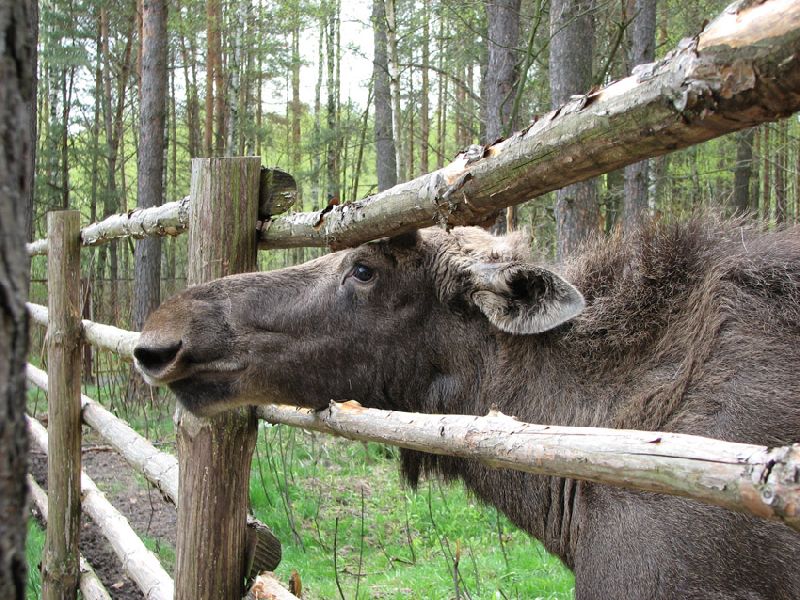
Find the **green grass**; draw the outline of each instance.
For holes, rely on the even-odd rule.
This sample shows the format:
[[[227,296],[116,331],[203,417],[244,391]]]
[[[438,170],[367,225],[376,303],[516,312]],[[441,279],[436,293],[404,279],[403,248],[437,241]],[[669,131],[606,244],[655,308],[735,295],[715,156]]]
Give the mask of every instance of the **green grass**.
[[[462,598],[531,598],[564,599],[573,597],[574,578],[558,559],[546,553],[539,543],[514,527],[494,509],[478,503],[461,485],[444,485],[435,480],[423,482],[416,494],[402,484],[393,450],[374,444],[367,445],[306,433],[286,427],[272,427],[260,433],[251,480],[251,500],[256,516],[271,526],[283,544],[283,560],[276,573],[285,582],[293,570],[299,571],[307,598],[341,598],[336,579],[346,599],[401,598],[437,599],[455,598],[454,565],[458,553],[459,592]]]
[[[28,522],[28,531],[26,543],[26,554],[28,569],[28,573],[26,595],[26,600],[38,600],[41,596],[41,577],[39,566],[41,561],[45,543],[45,533],[39,526],[35,519],[30,518]]]
[[[163,568],[169,573],[173,573],[176,555],[173,546],[167,541],[162,539],[146,536],[142,536],[142,541],[147,548],[156,555]]]

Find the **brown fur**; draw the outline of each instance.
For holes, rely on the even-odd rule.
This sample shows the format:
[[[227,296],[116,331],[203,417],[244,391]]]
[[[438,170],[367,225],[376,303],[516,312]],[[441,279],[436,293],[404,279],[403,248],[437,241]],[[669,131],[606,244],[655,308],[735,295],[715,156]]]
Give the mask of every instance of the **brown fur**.
[[[773,445],[800,442],[800,372],[796,364],[800,330],[800,240],[797,229],[765,234],[742,224],[700,219],[685,224],[651,226],[634,235],[596,242],[562,270],[564,278],[584,294],[586,309],[578,292],[554,273],[530,264],[524,239],[495,239],[476,229],[430,230],[376,242],[276,272],[235,276],[193,288],[168,301],[149,318],[136,355],[154,383],[168,383],[188,408],[205,414],[233,404],[283,402],[320,408],[332,399],[355,399],[367,406],[432,413],[484,414],[493,406],[524,421],[565,425],[610,426],[700,434],[728,440]],[[779,599],[800,598],[800,536],[787,527],[683,499],[486,467],[463,459],[402,451],[403,472],[413,485],[424,472],[460,479],[483,501],[494,504],[576,571],[576,598],[628,598]],[[365,285],[352,278],[354,264],[371,266],[376,277]]]

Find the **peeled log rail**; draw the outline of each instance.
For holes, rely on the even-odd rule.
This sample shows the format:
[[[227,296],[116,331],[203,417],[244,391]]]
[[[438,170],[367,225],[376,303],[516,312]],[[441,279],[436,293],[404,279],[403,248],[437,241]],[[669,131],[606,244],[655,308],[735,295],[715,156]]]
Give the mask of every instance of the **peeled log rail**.
[[[568,104],[543,116],[508,139],[486,146],[473,146],[458,155],[450,165],[357,202],[274,219],[263,226],[259,245],[261,249],[318,246],[343,247],[436,224],[449,226],[485,223],[496,211],[647,158],[663,155],[722,135],[785,117],[800,109],[800,4],[794,0],[768,0],[733,3],[697,37],[684,40],[660,62],[637,66],[631,76],[582,96],[576,96]],[[185,230],[188,222],[188,197],[178,202],[118,215],[86,228],[82,234],[85,245],[98,244],[117,237],[174,234]],[[47,253],[47,239],[28,244],[29,255]],[[266,198],[262,182],[261,199]]]
[[[757,445],[726,442],[682,434],[580,427],[563,427],[528,424],[497,412],[484,417],[457,415],[430,415],[364,408],[356,402],[333,403],[321,412],[282,406],[259,406],[257,415],[271,423],[280,423],[358,440],[381,442],[430,453],[456,456],[478,460],[491,467],[506,468],[538,474],[565,477],[630,488],[681,496],[783,522],[800,531],[800,444],[773,448]]]
[[[460,154],[449,166],[352,204],[329,207],[321,211],[289,215],[275,220],[262,230],[260,248],[312,246],[343,247],[436,224],[448,226],[484,223],[499,209],[523,202],[548,192],[628,165],[712,139],[724,134],[785,117],[800,109],[800,4],[797,0],[733,3],[697,37],[684,40],[661,61],[637,67],[633,75],[584,96],[575,96],[567,105],[545,115],[509,139],[485,147],[475,146]]]
[[[79,588],[84,600],[112,600],[109,594],[92,567],[81,554],[79,557]],[[41,517],[42,521],[46,524],[48,519],[48,502],[47,495],[30,474],[27,479],[32,498]]]
[[[174,584],[153,553],[148,550],[129,524],[126,518],[115,509],[87,475],[81,471],[82,508],[92,519],[110,543],[124,570],[138,586],[148,600],[172,600],[174,593]],[[46,430],[37,420],[27,417],[30,439],[43,453],[48,454],[48,438]]]
[[[178,491],[178,462],[175,456],[159,450],[125,423],[88,396],[81,395],[82,418],[89,425],[108,443],[135,469],[141,473],[169,499],[173,504],[177,505]],[[281,559],[281,544],[268,527],[248,514],[248,527],[256,536],[256,545],[253,552],[253,562],[249,577],[255,577],[260,571],[276,569]],[[46,392],[48,388],[48,377],[46,372],[28,363],[26,373],[29,381]]]
[[[125,330],[112,326],[98,323],[83,319],[81,323],[81,332],[85,342],[101,349],[113,352],[128,360],[133,360],[133,350],[139,337],[139,333]],[[46,307],[30,302],[26,304],[29,313],[34,322],[46,327],[48,323],[48,311]]]

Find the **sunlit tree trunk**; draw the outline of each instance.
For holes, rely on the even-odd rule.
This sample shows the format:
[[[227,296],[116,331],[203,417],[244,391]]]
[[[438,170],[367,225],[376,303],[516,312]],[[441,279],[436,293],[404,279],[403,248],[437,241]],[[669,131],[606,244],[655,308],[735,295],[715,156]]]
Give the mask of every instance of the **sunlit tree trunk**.
[[[340,196],[339,183],[339,159],[338,155],[340,132],[337,127],[338,119],[338,103],[336,77],[337,50],[336,45],[336,32],[338,17],[338,3],[334,3],[334,8],[328,16],[327,37],[327,118],[328,131],[327,158],[327,191],[328,201],[337,202]]]
[[[392,93],[393,108],[392,112],[393,122],[393,134],[395,143],[397,175],[398,181],[404,181],[408,178],[408,174],[403,149],[403,142],[401,120],[401,95],[397,30],[396,6],[394,0],[385,0],[385,11],[386,33],[388,48],[388,68]]]
[[[751,128],[742,131],[736,134],[736,138],[737,142],[736,163],[734,171],[734,190],[732,198],[732,209],[734,213],[743,214],[751,210],[750,190],[753,167],[753,144],[755,129]]]
[[[423,23],[422,46],[421,88],[420,117],[420,173],[429,173],[430,116],[429,113],[430,109],[429,100],[430,89],[429,76],[430,54],[430,0],[423,0],[423,12],[422,19]]]
[[[787,195],[787,167],[788,163],[787,150],[787,121],[783,120],[776,124],[776,149],[774,165],[775,171],[775,217],[776,223],[781,224],[786,221]]]
[[[770,136],[770,124],[762,126],[762,131],[761,154],[763,162],[762,174],[763,178],[763,191],[761,199],[761,218],[765,221],[769,220],[771,212],[771,197],[772,193],[771,184],[771,173]]]
[[[374,120],[374,126],[376,149],[376,169],[379,192],[397,185],[396,149],[392,131],[393,123],[391,91],[391,78],[389,73],[388,62],[385,7],[384,0],[373,0],[372,13],[374,32],[374,59],[373,66],[375,115]]]

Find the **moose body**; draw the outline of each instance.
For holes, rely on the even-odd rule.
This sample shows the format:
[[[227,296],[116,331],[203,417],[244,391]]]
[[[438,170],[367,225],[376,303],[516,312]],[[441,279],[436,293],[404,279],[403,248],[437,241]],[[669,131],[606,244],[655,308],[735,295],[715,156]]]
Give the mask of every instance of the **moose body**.
[[[800,442],[800,230],[765,233],[737,224],[701,219],[678,225],[652,225],[635,234],[596,242],[557,273],[531,263],[526,242],[517,236],[497,238],[475,228],[430,229],[372,242],[279,271],[231,276],[187,290],[170,299],[149,317],[135,354],[138,366],[152,384],[168,384],[188,410],[207,415],[235,405],[281,403],[322,409],[333,399],[352,399],[370,407],[430,413],[485,414],[493,407],[526,422],[671,431],[773,446]],[[782,525],[681,498],[486,467],[474,461],[402,450],[402,469],[413,485],[423,473],[461,479],[481,500],[494,505],[575,570],[577,599],[800,599],[800,534]]]

